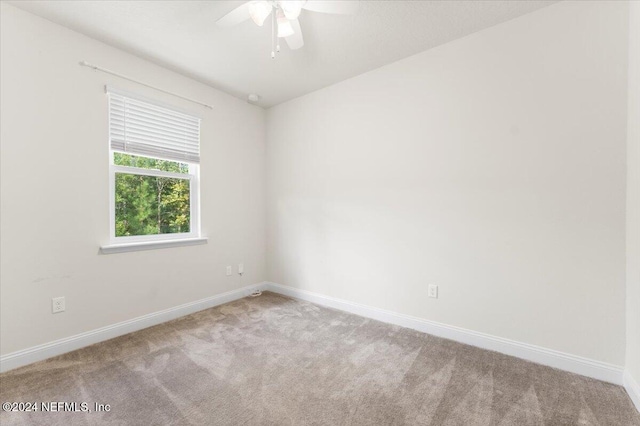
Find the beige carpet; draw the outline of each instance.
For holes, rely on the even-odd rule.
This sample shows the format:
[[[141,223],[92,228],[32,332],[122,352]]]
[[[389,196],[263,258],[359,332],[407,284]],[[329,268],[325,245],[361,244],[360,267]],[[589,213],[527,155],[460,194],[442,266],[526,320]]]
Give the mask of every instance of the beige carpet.
[[[623,388],[517,359],[265,292],[261,297],[244,299],[0,375],[0,401],[38,401],[87,402],[92,410],[95,403],[110,404],[110,412],[0,413],[0,424],[69,425],[117,424],[124,425],[404,425],[640,425],[640,417]]]

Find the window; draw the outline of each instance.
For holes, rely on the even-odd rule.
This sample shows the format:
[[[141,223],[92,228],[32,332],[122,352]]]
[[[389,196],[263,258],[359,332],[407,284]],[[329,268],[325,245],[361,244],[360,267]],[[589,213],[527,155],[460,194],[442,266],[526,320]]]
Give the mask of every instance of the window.
[[[110,183],[110,224],[112,244],[160,241],[200,237],[199,212],[199,155],[200,119],[191,115],[143,98],[135,96],[107,87],[109,103]]]

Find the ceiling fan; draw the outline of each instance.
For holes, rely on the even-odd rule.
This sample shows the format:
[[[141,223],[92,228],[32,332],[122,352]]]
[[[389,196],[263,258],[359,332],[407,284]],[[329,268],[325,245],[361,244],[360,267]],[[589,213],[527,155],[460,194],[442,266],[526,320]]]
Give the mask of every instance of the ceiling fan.
[[[241,5],[218,20],[217,25],[224,27],[232,26],[251,19],[259,26],[263,26],[264,22],[271,16],[272,26],[272,45],[271,58],[275,58],[276,52],[280,51],[279,39],[284,37],[290,49],[294,50],[302,47],[304,42],[298,18],[302,10],[332,14],[352,14],[356,12],[358,7],[358,1],[332,0],[252,0]]]

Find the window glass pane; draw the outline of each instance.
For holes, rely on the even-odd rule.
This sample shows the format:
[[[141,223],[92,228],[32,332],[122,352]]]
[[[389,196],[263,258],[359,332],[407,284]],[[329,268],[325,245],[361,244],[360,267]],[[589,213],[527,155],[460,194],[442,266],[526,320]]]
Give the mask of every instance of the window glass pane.
[[[115,178],[115,237],[180,233],[190,233],[190,180],[184,179],[172,178],[116,173]]]
[[[131,155],[117,152],[114,152],[114,164],[116,165],[133,167],[158,170],[171,172],[189,174],[189,164],[166,160],[157,159]]]

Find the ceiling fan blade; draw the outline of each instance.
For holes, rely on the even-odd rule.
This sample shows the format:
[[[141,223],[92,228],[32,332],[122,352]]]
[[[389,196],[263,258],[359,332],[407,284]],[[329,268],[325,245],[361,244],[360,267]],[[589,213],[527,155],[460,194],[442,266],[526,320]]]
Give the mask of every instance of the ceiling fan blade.
[[[317,12],[332,14],[354,14],[357,12],[359,5],[359,1],[347,0],[332,1],[330,0],[307,0],[305,4],[301,7],[304,9]]]
[[[303,47],[304,43],[303,37],[300,25],[298,19],[288,21],[293,29],[294,33],[286,38],[285,39],[288,45],[291,50],[295,50]]]
[[[249,8],[251,1],[245,3],[234,9],[216,21],[216,25],[223,27],[228,27],[233,26],[250,19]]]

